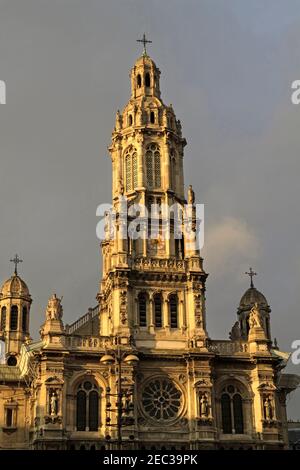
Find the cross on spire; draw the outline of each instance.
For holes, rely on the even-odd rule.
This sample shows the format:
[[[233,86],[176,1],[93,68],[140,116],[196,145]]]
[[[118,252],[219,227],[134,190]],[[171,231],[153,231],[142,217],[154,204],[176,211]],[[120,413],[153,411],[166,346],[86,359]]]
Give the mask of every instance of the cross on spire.
[[[147,55],[146,46],[147,43],[152,43],[152,41],[151,40],[147,40],[146,37],[145,33],[144,32],[142,39],[138,39],[137,42],[139,42],[143,43],[143,55]]]
[[[15,264],[15,268],[14,272],[16,276],[18,274],[17,269],[18,264],[23,262],[23,260],[19,258],[18,254],[16,254],[14,258],[9,261]]]
[[[254,288],[253,279],[253,277],[257,275],[257,273],[253,271],[252,267],[250,267],[249,272],[245,272],[246,275],[250,275],[249,276],[251,280],[250,283],[250,287],[253,288]]]

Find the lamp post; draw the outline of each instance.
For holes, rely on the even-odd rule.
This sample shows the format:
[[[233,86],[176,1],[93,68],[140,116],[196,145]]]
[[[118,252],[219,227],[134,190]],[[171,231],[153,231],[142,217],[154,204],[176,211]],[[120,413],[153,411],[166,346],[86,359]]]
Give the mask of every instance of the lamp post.
[[[110,409],[110,411],[117,411],[117,440],[118,450],[121,450],[122,444],[122,423],[123,411],[129,411],[130,407],[127,409],[123,409],[123,405],[122,400],[124,395],[125,395],[122,389],[122,364],[134,365],[139,362],[139,358],[134,354],[122,351],[118,341],[118,346],[117,350],[105,354],[100,360],[100,362],[106,365],[111,365],[116,364],[118,370],[117,394],[110,393],[110,388],[107,388],[107,396],[112,396],[117,397],[116,410]]]

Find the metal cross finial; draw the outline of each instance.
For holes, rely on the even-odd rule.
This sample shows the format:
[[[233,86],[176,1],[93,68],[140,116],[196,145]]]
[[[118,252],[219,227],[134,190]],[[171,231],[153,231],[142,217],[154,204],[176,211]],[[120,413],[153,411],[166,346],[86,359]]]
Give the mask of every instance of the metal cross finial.
[[[145,33],[144,32],[142,39],[138,39],[137,42],[139,42],[143,43],[144,48],[143,51],[143,55],[147,55],[146,46],[147,43],[152,43],[152,41],[151,40],[147,40],[146,37]]]
[[[23,262],[23,260],[19,258],[20,257],[16,254],[14,258],[9,261],[15,264],[15,275],[19,274],[17,272],[17,267],[19,263]]]
[[[257,275],[257,273],[253,271],[252,267],[250,267],[249,272],[245,272],[246,275],[250,275],[249,276],[251,280],[251,281],[250,285],[252,289],[254,286],[253,281],[253,277]]]

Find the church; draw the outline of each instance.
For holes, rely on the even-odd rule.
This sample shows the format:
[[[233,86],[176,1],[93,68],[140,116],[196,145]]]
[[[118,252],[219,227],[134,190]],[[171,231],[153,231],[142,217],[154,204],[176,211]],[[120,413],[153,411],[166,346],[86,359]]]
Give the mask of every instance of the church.
[[[287,395],[297,388],[299,376],[283,373],[290,355],[279,349],[271,334],[271,309],[264,295],[254,286],[253,277],[255,273],[250,269],[250,286],[241,297],[229,339],[211,339],[206,324],[206,273],[198,245],[194,242],[197,225],[195,195],[191,185],[187,192],[184,183],[183,160],[186,141],[172,105],[166,106],[161,98],[160,71],[146,50],[146,40],[144,36],[144,52],[136,61],[130,73],[131,96],[123,111],[117,113],[109,150],[112,163],[112,207],[115,217],[108,218],[101,247],[103,264],[96,305],[72,324],[64,324],[62,300],[55,294],[50,295],[38,341],[32,341],[30,334],[31,297],[29,288],[18,272],[19,257],[14,258],[15,270],[12,276],[2,284],[0,295],[0,336],[4,349],[0,366],[0,449],[61,450],[147,449],[156,450],[288,449],[286,402]],[[191,207],[192,237],[177,236],[174,210],[166,223],[164,207],[171,208],[175,206],[180,208]],[[136,228],[141,236],[130,236],[126,226],[134,224],[137,214],[136,207],[144,207],[143,221],[144,229]],[[144,236],[150,223],[150,214],[156,237]],[[167,225],[169,236],[165,236]]]

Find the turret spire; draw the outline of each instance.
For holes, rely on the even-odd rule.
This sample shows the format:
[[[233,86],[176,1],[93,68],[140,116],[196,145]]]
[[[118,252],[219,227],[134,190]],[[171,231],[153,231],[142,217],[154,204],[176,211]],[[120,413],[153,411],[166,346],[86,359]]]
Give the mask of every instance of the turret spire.
[[[147,56],[146,46],[147,42],[149,44],[153,42],[151,40],[147,40],[146,37],[145,33],[144,32],[142,39],[138,39],[137,42],[139,42],[143,43],[143,55],[146,56]]]
[[[253,288],[254,288],[253,277],[257,275],[257,273],[253,271],[252,267],[250,267],[249,272],[245,272],[246,275],[250,275],[249,276],[251,280],[250,283],[250,287]]]
[[[14,271],[15,275],[18,275],[17,268],[18,264],[23,262],[23,260],[19,258],[18,254],[16,254],[14,258],[9,261],[15,264],[15,269]]]

